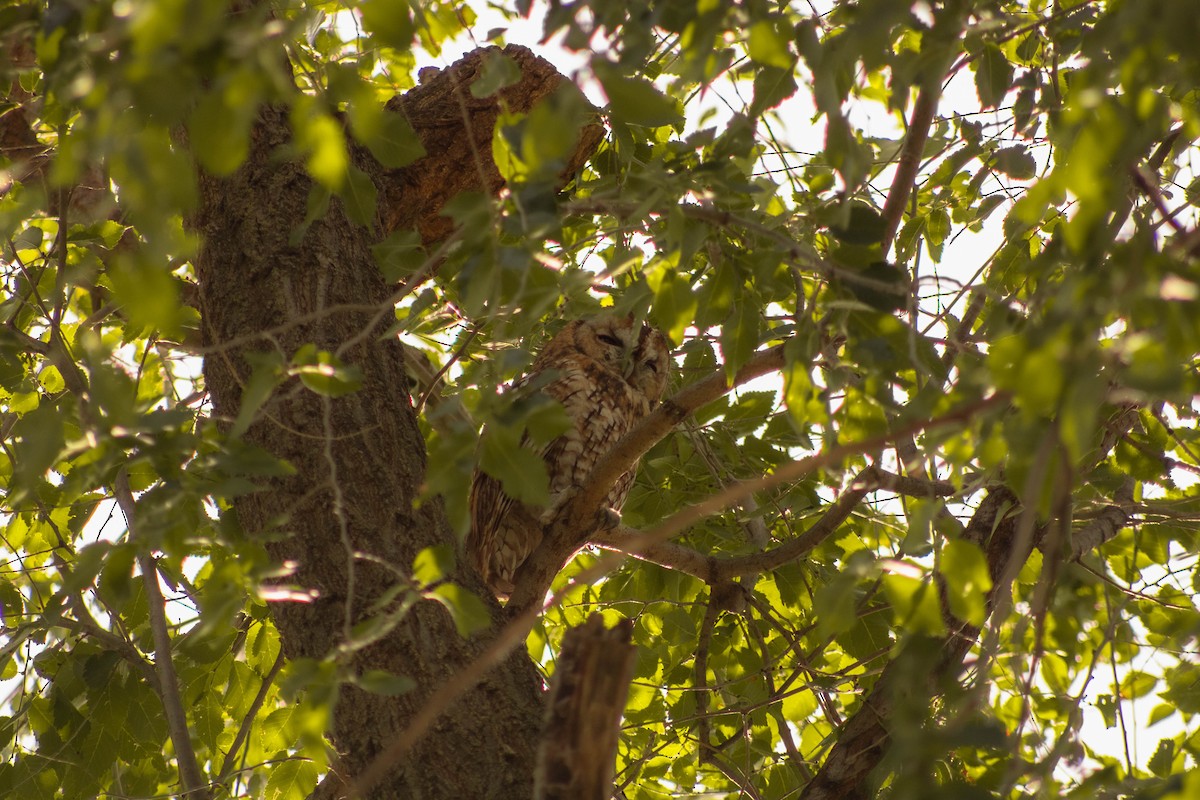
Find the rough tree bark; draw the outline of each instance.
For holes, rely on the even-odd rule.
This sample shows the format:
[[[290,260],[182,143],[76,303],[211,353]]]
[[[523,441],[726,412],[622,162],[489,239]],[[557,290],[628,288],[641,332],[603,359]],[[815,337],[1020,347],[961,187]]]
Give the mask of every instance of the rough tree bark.
[[[534,800],[607,800],[612,796],[614,764],[621,721],[635,664],[636,649],[631,643],[633,624],[629,619],[620,620],[612,629],[605,628],[601,614],[592,614],[584,625],[569,630],[564,636],[548,700],[545,734],[539,748]]]
[[[291,377],[273,392],[244,438],[290,463],[296,470],[235,501],[236,516],[247,533],[262,537],[273,560],[295,566],[289,581],[317,593],[312,603],[278,603],[271,609],[287,656],[322,659],[344,643],[351,626],[372,614],[371,605],[396,586],[422,548],[456,542],[438,502],[415,503],[425,468],[425,447],[409,397],[401,346],[386,334],[394,300],[368,248],[395,226],[418,228],[427,244],[445,236],[449,227],[436,213],[453,194],[465,189],[494,192],[502,185],[491,158],[490,142],[498,108],[497,98],[478,100],[466,90],[485,52],[477,51],[388,107],[408,116],[428,152],[424,159],[401,171],[382,169],[363,148],[356,148],[355,161],[378,182],[380,226],[372,231],[350,221],[337,197],[296,244],[289,243],[298,221],[304,219],[312,182],[300,164],[279,157],[291,140],[287,109],[261,108],[247,161],[230,178],[201,177],[201,205],[190,226],[203,237],[196,268],[206,345],[205,378],[217,416],[236,418],[255,353],[270,352],[286,361],[309,342],[362,370],[361,390],[335,399],[308,392]],[[533,665],[520,649],[444,713],[431,733],[371,791],[371,797],[531,798],[535,756],[543,709],[542,686]],[[345,657],[353,670],[381,669],[413,678],[417,689],[393,699],[347,686],[341,687],[330,734],[344,780],[359,774],[420,709],[433,690],[481,652],[492,633],[463,640],[444,607],[422,601],[382,640]],[[551,66],[522,47],[504,50],[522,67],[522,81],[501,92],[509,108],[525,111],[565,81]],[[496,620],[501,612],[475,574],[464,568],[450,577],[486,599]],[[577,160],[582,161],[599,140],[599,129],[584,129]]]

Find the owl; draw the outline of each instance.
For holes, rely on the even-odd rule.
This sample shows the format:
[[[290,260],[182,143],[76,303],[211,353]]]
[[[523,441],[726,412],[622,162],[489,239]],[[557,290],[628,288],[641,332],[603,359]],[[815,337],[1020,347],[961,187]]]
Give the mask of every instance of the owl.
[[[562,404],[572,424],[569,429],[540,449],[549,475],[549,505],[545,508],[531,506],[504,495],[500,480],[477,469],[473,477],[470,498],[471,526],[466,545],[468,555],[495,595],[506,600],[513,589],[513,575],[541,541],[547,508],[555,509],[571,488],[581,486],[600,459],[641,419],[655,407],[665,389],[670,358],[670,344],[662,333],[646,324],[635,324],[632,318],[604,315],[571,322],[546,345],[518,386],[531,382],[536,376],[547,374],[549,381],[540,391]],[[605,501],[609,509],[619,510],[629,490],[637,465],[617,480]]]

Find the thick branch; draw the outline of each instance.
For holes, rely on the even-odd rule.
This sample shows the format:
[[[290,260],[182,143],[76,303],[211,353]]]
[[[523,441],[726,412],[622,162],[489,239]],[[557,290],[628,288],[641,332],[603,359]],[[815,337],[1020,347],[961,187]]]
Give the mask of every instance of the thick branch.
[[[898,475],[870,466],[853,480],[837,502],[832,506],[808,529],[780,546],[745,556],[719,558],[705,555],[686,546],[666,541],[646,542],[646,533],[624,526],[610,531],[597,531],[590,536],[589,543],[693,576],[711,584],[771,570],[804,557],[840,526],[867,494],[882,489],[917,497],[951,496],[960,492],[952,483],[945,481],[929,481]]]
[[[493,195],[505,185],[492,157],[492,137],[501,108],[523,114],[559,90],[579,92],[552,64],[521,45],[509,45],[503,48],[480,48],[403,95],[390,100],[386,109],[401,114],[412,124],[427,154],[404,168],[371,170],[379,188],[379,216],[386,233],[399,229],[416,229],[426,245],[443,240],[452,230],[454,222],[440,213],[451,198],[467,191]],[[484,99],[473,96],[469,89],[483,71],[489,58],[508,58],[521,70],[521,80]],[[576,149],[561,169],[564,180],[582,167],[603,138],[604,130],[595,120],[582,124]]]

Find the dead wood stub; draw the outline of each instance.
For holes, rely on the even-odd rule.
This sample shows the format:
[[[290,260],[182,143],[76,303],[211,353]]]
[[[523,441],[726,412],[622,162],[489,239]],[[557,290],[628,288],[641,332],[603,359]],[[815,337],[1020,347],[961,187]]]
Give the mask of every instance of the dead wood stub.
[[[612,628],[606,628],[600,614],[593,614],[584,625],[571,629],[565,634],[557,668],[552,679],[545,724],[538,754],[534,795],[537,800],[607,800],[612,794],[614,763],[621,719],[634,666],[636,648],[631,644],[632,622],[623,619]]]
[[[572,85],[552,64],[521,45],[477,49],[414,89],[389,101],[387,110],[402,114],[414,128],[427,154],[413,164],[397,169],[384,169],[378,174],[380,219],[386,234],[399,229],[416,229],[426,245],[442,240],[452,231],[453,221],[441,214],[447,202],[460,193],[473,191],[495,196],[505,184],[492,156],[492,138],[501,109],[524,114],[558,90]],[[521,73],[520,81],[485,98],[476,98],[470,88],[481,75],[488,57],[504,56],[515,62]],[[597,147],[604,133],[601,124],[595,122],[582,126],[577,147],[561,173],[567,177],[580,169]]]

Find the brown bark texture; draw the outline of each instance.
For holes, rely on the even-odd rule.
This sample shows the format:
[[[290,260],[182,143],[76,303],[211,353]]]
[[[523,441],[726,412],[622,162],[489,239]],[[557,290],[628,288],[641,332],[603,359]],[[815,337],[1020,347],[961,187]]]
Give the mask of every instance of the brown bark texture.
[[[593,614],[584,625],[569,630],[565,635],[549,695],[544,736],[538,753],[535,800],[607,800],[612,796],[614,763],[621,720],[635,663],[636,649],[631,643],[633,623],[623,619],[610,629],[606,628],[600,614]]]
[[[394,288],[385,284],[369,247],[397,226],[419,228],[428,244],[447,235],[450,223],[437,213],[460,190],[495,192],[500,186],[489,146],[500,100],[473,98],[466,88],[489,50],[473,53],[388,107],[407,116],[426,146],[427,156],[404,170],[385,170],[358,146],[354,158],[378,182],[381,229],[369,230],[349,220],[338,197],[294,244],[296,224],[305,218],[312,182],[301,165],[286,157],[291,138],[287,109],[263,107],[253,131],[251,151],[244,165],[228,178],[201,176],[201,205],[190,226],[203,238],[196,266],[206,346],[205,377],[216,416],[236,419],[254,362],[265,355],[287,361],[306,343],[333,353],[362,372],[361,389],[337,398],[314,394],[290,377],[272,393],[243,437],[292,465],[294,474],[274,479],[234,503],[238,521],[249,534],[262,537],[273,560],[293,567],[287,582],[315,593],[312,603],[278,603],[271,608],[287,657],[323,659],[344,644],[352,626],[395,606],[386,596],[398,587],[422,548],[456,543],[439,502],[416,502],[426,466],[424,443],[408,393],[401,344],[385,334],[393,320]],[[541,680],[520,649],[441,715],[435,729],[367,795],[382,798],[527,798],[532,795],[535,754],[543,709]],[[422,707],[431,692],[484,650],[493,632],[463,639],[442,605],[422,600],[384,638],[340,657],[355,672],[374,669],[409,676],[417,688],[396,698],[367,693],[348,684],[340,687],[330,735],[344,780],[360,774]],[[500,93],[510,109],[526,110],[565,82],[552,66],[521,47],[504,50],[522,69],[522,80]],[[448,577],[484,598],[497,621],[501,612],[476,575],[464,567]],[[578,158],[581,163],[598,141],[599,133],[585,129]]]

